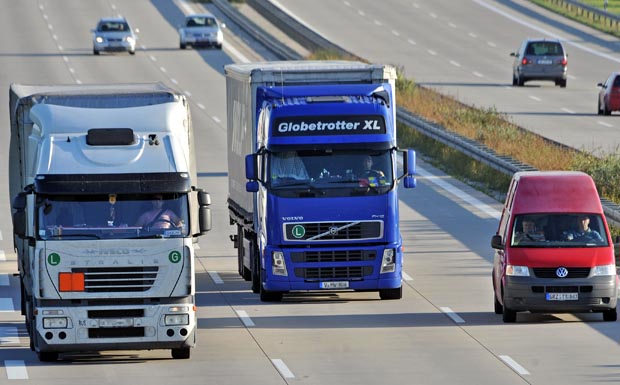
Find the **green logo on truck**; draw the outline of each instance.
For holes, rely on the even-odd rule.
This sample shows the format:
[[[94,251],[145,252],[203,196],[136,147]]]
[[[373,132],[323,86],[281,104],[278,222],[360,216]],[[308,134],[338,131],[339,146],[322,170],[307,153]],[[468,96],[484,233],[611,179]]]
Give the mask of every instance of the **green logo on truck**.
[[[177,263],[181,261],[181,253],[178,251],[172,251],[171,253],[170,251],[169,258],[170,262],[175,263]]]
[[[304,237],[305,233],[305,228],[301,225],[295,225],[292,229],[292,234],[294,238],[300,239]]]
[[[52,253],[48,255],[47,260],[49,265],[55,266],[59,264],[60,262],[60,258],[59,254],[55,253]]]

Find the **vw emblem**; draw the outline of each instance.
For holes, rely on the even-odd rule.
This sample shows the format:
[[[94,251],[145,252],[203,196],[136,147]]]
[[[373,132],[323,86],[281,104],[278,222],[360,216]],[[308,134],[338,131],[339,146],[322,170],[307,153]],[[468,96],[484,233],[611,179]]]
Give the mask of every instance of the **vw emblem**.
[[[560,267],[556,269],[556,273],[557,277],[561,278],[565,278],[568,274],[568,272],[567,268],[564,267]]]
[[[338,232],[338,228],[334,226],[330,227],[329,226],[329,231],[330,235],[336,235]]]

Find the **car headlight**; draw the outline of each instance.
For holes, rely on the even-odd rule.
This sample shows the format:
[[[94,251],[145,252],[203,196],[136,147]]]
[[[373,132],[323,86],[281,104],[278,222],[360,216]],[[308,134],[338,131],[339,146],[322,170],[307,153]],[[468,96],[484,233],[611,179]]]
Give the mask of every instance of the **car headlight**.
[[[616,266],[612,264],[608,265],[604,265],[596,266],[594,267],[593,276],[611,276],[616,275]]]
[[[528,267],[526,266],[507,265],[506,270],[506,275],[509,276],[530,276]]]
[[[96,42],[99,43],[103,43],[104,41],[103,37],[99,36],[98,35],[95,39]]]
[[[125,37],[126,42],[131,43],[129,44],[133,44],[135,43],[135,39],[133,37],[129,36]]]

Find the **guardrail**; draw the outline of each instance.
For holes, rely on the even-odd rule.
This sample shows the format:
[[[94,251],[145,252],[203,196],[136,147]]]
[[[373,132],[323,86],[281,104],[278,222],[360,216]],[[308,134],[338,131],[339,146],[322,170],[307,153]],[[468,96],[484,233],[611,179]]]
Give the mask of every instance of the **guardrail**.
[[[507,156],[502,156],[485,146],[470,139],[448,130],[436,124],[431,123],[401,107],[397,107],[397,120],[418,131],[497,170],[508,175],[521,171],[534,171],[538,169]],[[298,42],[311,49],[319,49],[337,52],[343,55],[353,57],[357,56],[332,43],[275,6],[270,1],[262,0],[245,0],[248,4],[273,24],[285,31],[290,37],[300,36]],[[260,42],[267,41],[267,48],[274,46],[285,46],[241,14],[226,0],[213,0],[213,2],[225,15],[229,17],[242,28],[247,28]],[[620,205],[605,199],[600,199],[608,222],[620,227]],[[272,51],[283,60],[300,60],[299,55],[281,47]]]
[[[620,16],[607,12],[606,10],[599,7],[594,7],[575,0],[547,0],[548,2],[565,9],[569,12],[573,10],[580,16],[585,16],[592,19],[594,21],[603,21],[603,24],[611,28],[620,29]]]

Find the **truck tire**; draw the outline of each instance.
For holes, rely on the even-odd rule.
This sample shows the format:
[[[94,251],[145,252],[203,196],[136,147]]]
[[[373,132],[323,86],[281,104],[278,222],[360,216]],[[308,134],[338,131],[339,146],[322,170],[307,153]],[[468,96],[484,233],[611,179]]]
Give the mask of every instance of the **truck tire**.
[[[379,292],[380,298],[383,300],[394,300],[401,299],[402,297],[402,286],[401,286],[397,288],[384,289],[380,289]]]
[[[261,283],[260,270],[261,272],[260,255],[258,251],[258,247],[256,242],[253,238],[251,245],[251,251],[252,255],[251,262],[251,272],[250,270],[251,275],[252,287],[252,292],[256,294],[260,293]]]
[[[171,354],[173,359],[188,359],[190,358],[191,352],[189,347],[185,347],[183,348],[175,348],[171,349]]]
[[[59,354],[58,352],[37,352],[37,356],[40,362],[53,362],[58,360]]]
[[[283,294],[282,292],[270,291],[265,290],[262,284],[262,279],[264,275],[265,274],[261,274],[260,293],[260,300],[263,302],[279,302],[282,300]]]
[[[503,314],[503,308],[502,304],[498,301],[497,297],[494,293],[494,310],[495,314]]]

